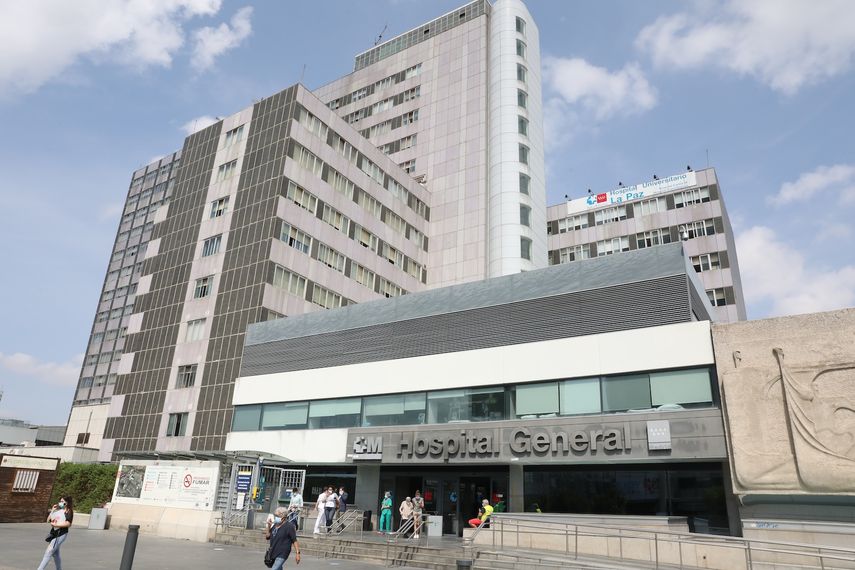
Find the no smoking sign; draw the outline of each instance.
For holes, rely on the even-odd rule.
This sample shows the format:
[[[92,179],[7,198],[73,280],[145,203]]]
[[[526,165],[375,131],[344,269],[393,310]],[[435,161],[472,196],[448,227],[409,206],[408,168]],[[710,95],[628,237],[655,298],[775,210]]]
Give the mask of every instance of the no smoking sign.
[[[191,474],[187,474],[184,478],[183,482],[184,488],[188,488],[192,485],[193,479]]]

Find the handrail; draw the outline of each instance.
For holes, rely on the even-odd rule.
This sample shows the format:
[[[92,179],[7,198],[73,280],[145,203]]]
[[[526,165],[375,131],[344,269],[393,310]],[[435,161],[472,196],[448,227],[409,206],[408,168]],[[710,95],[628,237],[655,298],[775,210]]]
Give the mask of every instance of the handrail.
[[[683,544],[717,546],[745,551],[746,569],[767,564],[753,559],[752,553],[771,553],[806,558],[817,559],[820,568],[825,567],[825,561],[855,561],[855,548],[789,542],[783,541],[685,533],[612,526],[599,524],[549,520],[533,515],[494,514],[491,521],[493,532],[493,547],[504,547],[505,525],[512,526],[518,539],[521,532],[533,531],[540,536],[565,536],[565,552],[579,558],[579,537],[617,538],[620,546],[619,559],[623,560],[623,539],[645,539],[652,542],[653,551],[649,559],[658,567],[660,560],[660,543],[677,543],[681,568],[683,564]],[[464,546],[471,546],[484,527],[480,525],[470,536],[464,538]],[[500,536],[501,544],[496,544],[496,534]],[[572,551],[570,547],[571,538],[573,542]]]

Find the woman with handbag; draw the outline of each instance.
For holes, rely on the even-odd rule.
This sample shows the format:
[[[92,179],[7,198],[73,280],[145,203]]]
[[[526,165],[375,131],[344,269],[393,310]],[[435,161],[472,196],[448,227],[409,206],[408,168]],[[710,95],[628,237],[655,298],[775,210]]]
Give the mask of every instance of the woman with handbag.
[[[53,558],[56,569],[61,570],[60,548],[67,538],[69,530],[73,520],[73,502],[72,497],[71,496],[61,497],[58,503],[52,507],[47,522],[51,523],[51,531],[45,540],[49,543],[38,570],[44,570],[47,566],[52,557]]]
[[[299,544],[297,540],[296,529],[293,524],[287,520],[288,509],[279,506],[274,512],[273,524],[269,525],[265,533],[265,538],[270,542],[264,558],[265,566],[274,570],[281,570],[289,557],[293,546],[295,550],[297,564],[301,563],[301,556]]]

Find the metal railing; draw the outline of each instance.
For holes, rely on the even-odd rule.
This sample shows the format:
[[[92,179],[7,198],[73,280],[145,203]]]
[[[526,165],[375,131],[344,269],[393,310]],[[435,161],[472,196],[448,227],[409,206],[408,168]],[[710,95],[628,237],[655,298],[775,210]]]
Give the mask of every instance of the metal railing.
[[[684,558],[695,559],[699,550],[723,549],[718,555],[741,552],[742,568],[748,570],[777,567],[814,568],[825,570],[844,568],[855,568],[855,548],[849,548],[781,541],[630,528],[588,523],[565,522],[528,515],[498,514],[493,513],[489,527],[478,526],[470,536],[464,538],[464,546],[473,546],[477,537],[486,530],[491,532],[493,548],[505,549],[507,536],[508,547],[523,548],[521,542],[546,544],[551,541],[547,537],[563,538],[564,548],[538,548],[544,550],[563,552],[578,559],[579,555],[614,558],[624,561],[649,561],[658,569],[660,564],[679,568],[701,566],[689,563]],[[580,539],[605,539],[605,553],[580,549]],[[639,556],[638,541],[648,541],[646,556]],[[609,541],[617,542],[617,553],[610,552]],[[714,560],[704,560],[704,567],[716,568]],[[637,547],[626,553],[625,546],[631,546],[632,541]],[[737,570],[737,566],[730,565],[725,568]],[[551,546],[556,544],[553,538]]]

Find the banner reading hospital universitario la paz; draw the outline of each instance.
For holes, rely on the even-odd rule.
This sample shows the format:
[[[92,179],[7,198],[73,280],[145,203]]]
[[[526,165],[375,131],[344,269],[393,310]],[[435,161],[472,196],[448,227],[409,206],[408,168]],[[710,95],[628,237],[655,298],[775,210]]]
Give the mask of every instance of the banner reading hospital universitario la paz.
[[[140,461],[131,463],[122,462],[117,476],[113,497],[113,503],[125,503],[157,506],[213,510],[215,505],[219,468],[218,462],[149,462]]]
[[[659,194],[690,187],[697,186],[697,177],[694,171],[687,172],[651,181],[628,186],[624,186],[605,192],[573,200],[567,202],[568,214],[574,214],[609,205],[617,205],[642,199]]]

